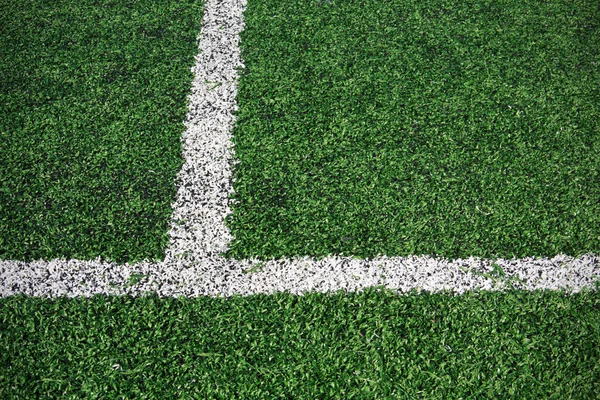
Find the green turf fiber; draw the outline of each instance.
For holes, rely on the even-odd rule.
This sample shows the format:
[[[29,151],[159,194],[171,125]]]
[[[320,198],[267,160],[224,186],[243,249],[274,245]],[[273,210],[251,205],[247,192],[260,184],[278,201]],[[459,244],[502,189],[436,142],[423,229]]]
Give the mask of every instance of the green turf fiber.
[[[460,398],[593,399],[600,393],[600,297],[597,291],[567,296],[559,292],[473,292],[460,296],[421,293],[402,296],[371,290],[362,293],[326,295],[313,293],[302,296],[282,294],[223,299],[96,297],[89,299],[45,299],[20,296],[0,299],[0,397],[4,399],[21,398],[136,398],[153,399],[180,398],[217,399],[456,399]]]
[[[169,221],[176,192],[175,177],[183,164],[181,137],[192,76],[190,68],[194,63],[204,3],[199,0],[165,0],[109,1],[78,0],[46,1],[15,0],[0,2],[0,47],[3,51],[0,68],[0,259],[32,260],[61,258],[94,259],[99,256],[107,260],[122,262],[145,259],[163,259]]]
[[[240,259],[254,256],[260,259],[337,254],[368,258],[378,256],[436,255],[450,258],[552,256],[561,253],[573,256],[600,252],[600,13],[597,0],[480,0],[458,1],[435,0],[327,1],[292,0],[249,0],[241,45],[244,64],[238,95],[239,110],[233,139],[237,158],[242,162],[234,168],[236,205],[226,221],[235,238],[226,257]]]

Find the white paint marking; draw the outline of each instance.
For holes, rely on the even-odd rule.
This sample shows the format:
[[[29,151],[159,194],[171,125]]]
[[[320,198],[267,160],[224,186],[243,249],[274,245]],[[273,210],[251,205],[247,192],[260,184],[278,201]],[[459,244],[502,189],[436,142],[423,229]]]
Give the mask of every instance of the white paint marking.
[[[147,292],[155,292],[160,296],[226,296],[287,291],[296,294],[308,292],[359,291],[371,286],[381,286],[403,293],[413,290],[464,292],[470,290],[501,290],[512,287],[527,290],[549,289],[576,292],[600,282],[600,257],[592,254],[576,258],[559,255],[551,259],[534,258],[492,261],[473,258],[452,261],[427,257],[383,257],[370,261],[334,256],[317,261],[309,257],[260,262],[256,259],[231,261],[219,256],[233,239],[224,221],[230,210],[232,167],[235,163],[231,139],[237,90],[237,67],[243,67],[239,49],[239,35],[244,26],[243,15],[247,0],[209,0],[206,4],[200,39],[200,47],[193,70],[195,74],[186,124],[187,129],[182,137],[185,163],[178,177],[178,192],[171,223],[170,240],[164,261],[129,264],[104,263],[100,261],[57,260],[26,263],[12,260],[0,261],[0,298],[21,293],[33,296],[56,297],[88,297],[95,294],[142,295]]]

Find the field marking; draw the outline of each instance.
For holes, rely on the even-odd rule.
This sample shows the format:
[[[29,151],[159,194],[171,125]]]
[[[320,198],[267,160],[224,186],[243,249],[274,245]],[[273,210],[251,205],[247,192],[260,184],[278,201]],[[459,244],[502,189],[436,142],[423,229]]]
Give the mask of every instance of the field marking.
[[[426,257],[381,257],[370,261],[334,256],[317,261],[309,257],[263,261],[252,259],[238,261],[225,259],[219,256],[233,239],[224,222],[226,216],[231,212],[229,196],[233,191],[231,184],[234,157],[231,131],[235,120],[232,111],[236,109],[237,77],[236,67],[243,67],[239,47],[240,33],[244,27],[243,14],[247,0],[207,0],[205,7],[196,62],[185,131],[182,136],[185,162],[178,176],[178,191],[171,220],[170,241],[164,261],[149,261],[132,264],[60,259],[27,263],[12,260],[0,261],[0,298],[21,293],[32,296],[55,297],[88,297],[97,294],[129,295],[138,296],[152,291],[162,297],[247,295],[287,291],[296,294],[307,292],[358,291],[374,286],[381,286],[404,293],[414,290],[464,292],[470,290],[503,290],[512,287],[527,290],[551,289],[577,292],[586,287],[594,287],[600,280],[600,256],[591,254],[576,258],[560,255],[552,258],[500,259],[495,261],[476,258],[449,260]]]

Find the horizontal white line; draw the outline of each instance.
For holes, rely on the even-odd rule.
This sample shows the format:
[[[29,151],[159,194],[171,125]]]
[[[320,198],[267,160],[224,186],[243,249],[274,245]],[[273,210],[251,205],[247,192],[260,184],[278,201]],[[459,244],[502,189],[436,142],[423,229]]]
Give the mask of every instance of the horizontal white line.
[[[182,137],[185,163],[178,177],[178,193],[173,209],[169,243],[164,261],[127,264],[106,263],[101,261],[59,260],[30,262],[0,261],[0,298],[21,293],[33,296],[56,297],[92,296],[96,294],[141,295],[152,291],[161,296],[228,296],[287,291],[296,294],[307,292],[359,291],[369,287],[380,286],[403,293],[413,290],[464,292],[468,290],[500,290],[511,288],[530,290],[548,289],[577,292],[586,287],[594,287],[600,280],[600,257],[591,254],[576,258],[560,255],[551,259],[541,258],[487,260],[476,258],[449,260],[426,257],[381,257],[370,261],[333,256],[318,261],[311,257],[262,261],[252,259],[240,261],[228,260],[218,255],[225,252],[233,238],[225,224],[225,217],[231,212],[232,168],[235,162],[231,134],[235,118],[232,114],[236,107],[238,68],[243,68],[239,46],[246,0],[210,0],[206,3],[200,38],[200,46],[193,71],[195,75],[186,122],[187,128]]]
[[[57,296],[88,297],[95,294],[138,295],[153,292],[162,297],[191,296],[219,296],[246,295],[281,292],[300,294],[308,291],[325,292],[344,290],[348,292],[359,291],[369,287],[380,286],[403,294],[413,290],[434,292],[447,291],[459,294],[471,290],[503,290],[512,288],[527,290],[563,290],[574,293],[584,288],[592,288],[600,279],[600,257],[591,255],[575,258],[562,255],[549,259],[486,260],[475,258],[460,260],[448,260],[425,257],[382,257],[370,261],[341,257],[328,257],[318,261],[309,257],[265,261],[251,260],[237,261],[214,257],[205,257],[194,260],[184,257],[163,263],[115,264],[98,261],[60,260],[30,262],[4,261],[0,262],[0,297],[22,293],[34,296],[53,297]]]

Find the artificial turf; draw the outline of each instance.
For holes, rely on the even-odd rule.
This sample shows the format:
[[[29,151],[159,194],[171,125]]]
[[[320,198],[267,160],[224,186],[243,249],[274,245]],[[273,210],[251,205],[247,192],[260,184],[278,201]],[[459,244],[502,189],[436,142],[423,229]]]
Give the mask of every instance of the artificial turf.
[[[372,289],[361,293],[309,294],[298,296],[284,293],[246,297],[220,298],[95,297],[74,299],[46,299],[17,296],[0,299],[0,397],[4,399],[49,398],[137,398],[152,399],[177,398],[220,399],[447,399],[451,398],[594,399],[600,392],[600,297],[596,291],[569,295],[559,292],[470,292],[463,295],[416,293],[404,296]]]
[[[169,221],[176,192],[175,179],[183,163],[181,141],[192,78],[191,68],[197,49],[204,2],[197,0],[62,0],[42,1],[17,0],[0,2],[0,48],[3,54],[0,67],[0,258],[26,261],[57,258],[90,260],[100,257],[104,260],[122,262],[146,259],[162,259],[168,240]]]
[[[235,188],[242,203],[232,223],[237,238],[231,255],[289,256],[332,252],[358,255],[418,253],[477,254],[598,250],[598,120],[598,12],[591,1],[445,2],[307,0],[270,2],[249,0],[243,46],[247,70],[240,87],[236,156],[242,159]],[[257,398],[370,398],[596,398],[600,390],[600,299],[597,290],[568,295],[561,292],[469,292],[464,295],[413,293],[404,296],[370,289],[362,293],[257,295],[243,298],[164,298],[150,297],[35,298],[19,295],[0,299],[0,398]],[[0,259],[103,258],[119,261],[162,257],[176,173],[182,165],[180,139],[202,11],[201,1],[18,1],[0,2],[0,155]]]
[[[466,0],[390,0],[356,1],[249,0],[240,43],[244,64],[239,83],[237,120],[233,135],[237,164],[234,169],[235,206],[226,221],[235,239],[224,256],[237,259],[255,257],[263,260],[307,255],[320,258],[333,254],[359,257],[425,255],[453,258],[554,256],[561,253],[573,256],[600,251],[600,11],[596,0]]]

